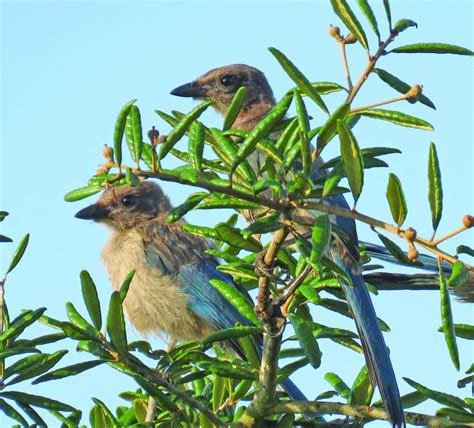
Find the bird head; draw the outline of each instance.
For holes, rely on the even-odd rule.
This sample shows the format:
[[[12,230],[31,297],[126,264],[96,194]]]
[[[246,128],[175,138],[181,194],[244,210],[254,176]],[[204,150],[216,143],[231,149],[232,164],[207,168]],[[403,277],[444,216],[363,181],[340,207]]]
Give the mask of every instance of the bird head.
[[[80,219],[91,220],[109,225],[114,229],[121,231],[145,225],[152,219],[162,215],[167,215],[171,207],[169,200],[165,195],[160,187],[156,183],[149,181],[142,181],[138,186],[134,187],[127,185],[110,188],[103,193],[96,203],[85,208],[76,213],[75,217]]]
[[[217,111],[223,115],[227,112],[233,98],[237,91],[241,87],[246,87],[247,91],[242,108],[243,112],[250,109],[255,105],[262,104],[273,106],[275,102],[272,90],[266,78],[262,72],[256,68],[242,64],[234,64],[225,66],[211,70],[193,81],[180,86],[171,91],[171,95],[201,99],[212,100]]]

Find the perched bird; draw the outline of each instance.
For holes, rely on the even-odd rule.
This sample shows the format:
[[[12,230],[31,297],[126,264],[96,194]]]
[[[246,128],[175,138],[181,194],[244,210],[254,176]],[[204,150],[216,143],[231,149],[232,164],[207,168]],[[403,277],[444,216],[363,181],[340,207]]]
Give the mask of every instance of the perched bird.
[[[335,217],[335,223],[345,234],[345,238],[334,235],[329,252],[334,261],[347,273],[351,280],[352,285],[342,279],[342,285],[357,327],[372,381],[377,384],[381,395],[394,427],[404,426],[404,415],[396,379],[387,348],[368,292],[363,279],[357,246],[358,242],[356,227],[354,220],[342,217]],[[183,97],[214,100],[216,109],[224,116],[235,93],[240,87],[245,86],[247,90],[242,109],[233,124],[233,129],[250,130],[266,115],[275,104],[273,92],[262,71],[248,65],[236,64],[213,69],[195,80],[174,89],[171,94]],[[326,198],[327,203],[348,209],[350,208],[342,195]],[[319,178],[322,172],[318,171],[319,162],[313,167],[312,178]]]
[[[217,330],[233,327],[237,324],[253,325],[210,284],[210,279],[218,279],[233,284],[232,278],[216,269],[218,265],[217,259],[205,252],[212,244],[205,239],[183,232],[182,227],[185,221],[181,220],[171,225],[166,223],[166,218],[172,207],[168,198],[156,183],[144,180],[137,187],[123,186],[110,188],[103,193],[97,202],[75,213],[77,218],[106,224],[112,228],[112,234],[102,252],[103,259],[114,289],[118,290],[129,271],[136,270],[124,303],[126,314],[136,330],[143,335],[165,334],[172,341],[200,339]],[[281,385],[294,401],[307,399],[288,378]],[[230,342],[231,349],[238,355],[244,356],[237,342]],[[235,285],[246,297],[251,298],[244,288]]]

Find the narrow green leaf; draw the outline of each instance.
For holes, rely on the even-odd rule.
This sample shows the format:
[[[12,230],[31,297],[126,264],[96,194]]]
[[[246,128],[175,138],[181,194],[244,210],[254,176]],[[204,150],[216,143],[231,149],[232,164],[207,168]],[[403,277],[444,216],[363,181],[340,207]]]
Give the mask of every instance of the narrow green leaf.
[[[121,297],[119,292],[115,291],[111,295],[107,320],[107,328],[112,344],[119,353],[119,354],[126,355],[128,350],[127,347],[127,342],[124,317]]]
[[[0,211],[0,222],[4,222],[3,221],[9,214],[8,212],[4,211]]]
[[[248,336],[243,336],[238,339],[239,343],[243,351],[245,358],[255,369],[259,370],[261,365],[260,354],[258,350],[255,342],[254,337]],[[263,333],[263,330],[260,331]]]
[[[27,310],[22,313],[12,321],[10,325],[6,330],[0,337],[0,342],[12,338],[18,337],[26,328],[32,324],[41,317],[46,310],[46,308],[42,307],[44,308],[39,308],[33,311]]]
[[[455,45],[442,43],[417,43],[398,47],[389,51],[388,53],[394,52],[395,53],[423,53],[446,54],[452,54],[461,55],[474,56],[474,52],[466,48]]]
[[[319,154],[333,137],[336,133],[337,127],[337,121],[340,119],[345,119],[350,111],[350,104],[344,102],[339,108],[335,110],[321,128],[318,134],[316,145],[317,151]]]
[[[379,238],[382,242],[387,250],[400,262],[406,264],[413,264],[408,258],[407,256],[400,247],[391,240],[385,236],[381,234],[377,234]]]
[[[235,121],[240,112],[244,102],[247,91],[246,87],[242,86],[237,90],[227,111],[224,121],[223,127],[223,131],[230,129]]]
[[[429,190],[429,195],[428,195],[432,218],[432,223],[434,231],[436,231],[440,222],[442,216],[443,202],[442,204],[443,192],[441,178],[441,172],[440,168],[435,144],[431,142],[429,152],[428,168]]]
[[[69,319],[71,323],[87,336],[93,340],[99,337],[99,333],[98,329],[94,328],[88,321],[84,319],[80,313],[79,313],[71,302],[66,302],[66,311]]]
[[[80,276],[82,291],[82,295],[88,312],[94,326],[99,331],[102,327],[102,320],[100,303],[96,287],[90,275],[85,269],[80,272]]]
[[[134,187],[138,186],[140,183],[140,181],[137,175],[133,173],[130,167],[127,167],[126,170],[125,177],[125,181],[129,186]]]
[[[441,300],[441,311],[442,325],[445,338],[451,358],[456,369],[458,372],[460,368],[459,355],[456,339],[449,294],[446,281],[443,275],[442,269],[440,266],[439,273]]]
[[[296,117],[291,120],[283,131],[278,138],[278,139],[274,144],[276,149],[281,152],[285,151],[286,148],[291,138],[294,134],[298,126],[298,118]]]
[[[132,105],[135,103],[136,99],[133,99],[123,106],[120,112],[116,121],[113,135],[115,160],[120,168],[122,161],[122,142],[126,124],[127,117],[130,111]]]
[[[326,252],[329,247],[331,239],[332,229],[330,220],[328,214],[320,214],[317,218],[314,224],[312,232],[312,245],[310,257],[310,262],[315,264],[319,263],[321,259]]]
[[[0,399],[0,408],[5,414],[7,416],[15,420],[21,424],[22,426],[27,428],[30,426],[29,424],[23,416],[13,407],[5,401],[2,399]]]
[[[259,334],[263,333],[262,327],[250,326],[240,326],[238,327],[234,327],[221,330],[211,334],[201,340],[202,345],[205,346],[218,341],[222,341],[240,338],[245,336]]]
[[[342,162],[336,165],[327,176],[324,182],[322,197],[326,197],[331,194],[333,190],[341,180],[344,173],[344,166]]]
[[[474,325],[466,324],[454,324],[454,329],[456,336],[466,339],[470,340],[474,340]],[[440,327],[437,331],[444,332],[444,328]]]
[[[245,239],[239,229],[232,227],[226,223],[219,223],[215,228],[220,240],[228,243],[234,246],[253,252],[258,252],[262,250],[262,246],[258,241],[251,237]]]
[[[267,221],[267,217],[264,220],[254,222],[248,227],[242,231],[242,235],[246,240],[250,236],[256,234],[264,234],[274,232],[282,228],[283,224],[277,221]]]
[[[356,38],[368,53],[369,49],[368,43],[365,32],[348,4],[345,0],[330,0],[335,13],[343,22],[346,26]]]
[[[463,388],[474,383],[474,375],[470,375],[461,379],[457,382],[457,387],[459,388]],[[471,402],[470,410],[473,411],[474,411],[474,402]]]
[[[237,156],[233,161],[231,168],[230,175],[232,176],[238,165],[244,161],[255,149],[259,140],[269,135],[273,130],[276,124],[278,124],[285,115],[292,101],[292,96],[287,95],[280,100],[279,102],[249,133],[238,149]]]
[[[424,130],[435,131],[432,125],[425,121],[416,117],[412,116],[396,111],[381,109],[369,109],[367,110],[358,111],[357,114],[374,119],[385,120],[401,126],[409,127]]]
[[[14,363],[6,368],[4,375],[4,379],[8,379],[12,375],[20,373],[26,369],[34,365],[39,364],[48,356],[48,354],[44,354],[36,354],[25,357],[18,360]]]
[[[119,290],[120,297],[122,302],[124,302],[129,290],[129,288],[137,270],[133,270],[128,273],[126,277],[123,281]]]
[[[143,139],[141,119],[140,112],[137,106],[132,105],[126,119],[126,123],[125,130],[126,139],[132,159],[137,162],[141,159],[143,144]]]
[[[206,368],[216,375],[222,377],[241,380],[246,379],[253,380],[257,380],[257,374],[256,370],[251,370],[241,365],[238,366],[234,364],[227,362],[221,361],[217,361],[207,365],[206,363]]]
[[[39,377],[31,383],[36,384],[52,380],[62,379],[63,378],[76,375],[99,365],[104,363],[104,361],[97,360],[93,360],[71,365],[52,371],[44,375]]]
[[[196,107],[189,113],[182,118],[168,135],[166,141],[162,144],[159,155],[159,159],[163,159],[174,146],[181,138],[190,127],[192,122],[198,118],[209,106],[213,104],[213,101],[207,101],[202,103]]]
[[[321,361],[321,352],[318,344],[312,333],[311,323],[308,321],[296,315],[290,314],[288,317],[294,329],[301,347],[302,347],[312,367],[315,369],[319,368]]]
[[[417,23],[409,19],[402,19],[398,21],[394,25],[393,29],[397,34],[401,32],[402,32],[408,28],[413,27],[418,27]]]
[[[386,15],[389,25],[390,32],[392,29],[392,24],[391,11],[390,7],[389,0],[383,0],[384,10],[385,8]]]
[[[461,424],[455,426],[463,426],[462,422],[471,425],[474,419],[474,414],[469,412],[451,408],[441,408],[436,411],[435,415],[438,417],[447,418],[451,421],[456,422]]]
[[[215,240],[219,240],[219,236],[215,230],[213,228],[188,224],[184,224],[183,226],[183,230],[191,234],[198,236]]]
[[[93,402],[101,408],[106,416],[109,420],[110,425],[108,426],[118,427],[118,422],[114,415],[112,413],[102,401],[94,397],[92,397]]]
[[[26,234],[20,242],[17,247],[12,257],[9,267],[7,271],[7,274],[13,270],[17,265],[23,256],[27,247],[29,240],[29,234]]]
[[[338,119],[337,122],[337,131],[339,135],[341,151],[341,156],[343,160],[344,166],[349,183],[354,199],[354,203],[356,204],[362,190],[364,179],[363,164],[363,160],[357,141],[351,131],[342,120]]]
[[[203,152],[204,148],[205,132],[204,127],[200,121],[196,121],[191,124],[189,139],[188,148],[189,158],[194,169],[198,172],[200,172],[202,168]]]
[[[325,113],[330,114],[324,102],[315,87],[313,87],[311,83],[297,67],[281,52],[275,48],[270,47],[269,50],[273,54],[280,64],[283,69],[288,75],[296,84],[300,88],[302,92],[311,98]]]
[[[363,405],[368,406],[373,398],[374,388],[366,365],[364,365],[357,376],[352,386],[348,403],[352,405]]]
[[[196,208],[200,210],[211,209],[225,208],[223,209],[234,209],[239,210],[244,209],[257,210],[263,208],[260,204],[241,199],[228,199],[226,200],[218,198],[213,199],[215,200],[210,200],[202,203]]]
[[[257,326],[260,326],[260,322],[257,316],[254,311],[254,307],[253,306],[234,285],[221,280],[213,279],[209,281],[223,296],[230,303],[239,310],[239,312],[251,321],[251,322]]]
[[[194,209],[209,193],[204,192],[200,192],[200,193],[192,195],[182,204],[178,206],[171,209],[168,214],[166,218],[166,223],[170,224],[174,223],[180,219],[190,211]]]
[[[459,398],[449,394],[430,389],[408,378],[404,377],[403,378],[408,384],[428,398],[433,400],[441,404],[461,410],[462,410],[468,406],[464,401]]]
[[[412,86],[402,81],[395,76],[388,72],[382,69],[378,68],[374,68],[373,71],[381,80],[400,93],[405,94],[410,90],[411,87]],[[431,108],[436,110],[434,103],[427,97],[423,94],[421,94],[418,99],[419,102]]]
[[[464,263],[458,260],[453,265],[450,277],[448,280],[448,287],[456,287],[461,286],[469,280],[470,276],[468,271],[465,267]]]
[[[393,219],[399,227],[404,223],[408,211],[406,202],[404,194],[401,183],[397,176],[390,172],[386,195],[388,201]]]
[[[324,377],[327,382],[333,387],[342,398],[348,399],[350,396],[350,391],[351,391],[349,387],[337,374],[333,373],[326,373]]]
[[[34,406],[51,410],[73,412],[77,410],[71,406],[50,398],[45,397],[16,391],[3,391],[5,392],[0,392],[0,396],[14,401],[20,405],[23,403],[26,403]]]
[[[428,398],[418,391],[414,391],[402,396],[401,399],[403,409],[414,407],[419,404],[425,401]]]
[[[112,355],[107,351],[96,343],[89,340],[82,340],[78,343],[76,348],[78,352],[87,352],[92,354],[104,361],[109,361],[113,360]]]
[[[64,200],[67,202],[73,202],[78,201],[93,195],[103,190],[103,187],[99,186],[88,186],[80,188],[71,191],[64,195]]]
[[[363,12],[372,29],[377,36],[379,43],[381,38],[376,18],[372,10],[368,1],[366,0],[357,0],[359,6]]]
[[[309,120],[305,104],[300,94],[295,90],[294,95],[300,133],[301,149],[301,156],[303,167],[303,172],[309,175],[311,172],[311,148],[309,142],[308,136],[309,126]]]
[[[473,257],[474,257],[474,249],[471,248],[465,245],[459,245],[456,249],[456,253],[459,254],[467,254]]]

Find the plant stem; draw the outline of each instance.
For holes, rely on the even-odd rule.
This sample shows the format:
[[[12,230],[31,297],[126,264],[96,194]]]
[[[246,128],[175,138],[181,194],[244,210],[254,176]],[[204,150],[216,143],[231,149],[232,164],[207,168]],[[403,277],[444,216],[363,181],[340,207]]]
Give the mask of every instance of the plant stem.
[[[407,94],[394,98],[384,101],[372,104],[365,106],[355,108],[350,110],[349,114],[353,114],[358,112],[361,111],[380,106],[396,102],[406,100],[407,98]]]
[[[346,52],[346,44],[345,42],[342,38],[339,42],[339,43],[341,50],[343,61],[346,76],[348,84],[349,94],[352,90],[353,86],[350,74],[350,70],[348,64]]]

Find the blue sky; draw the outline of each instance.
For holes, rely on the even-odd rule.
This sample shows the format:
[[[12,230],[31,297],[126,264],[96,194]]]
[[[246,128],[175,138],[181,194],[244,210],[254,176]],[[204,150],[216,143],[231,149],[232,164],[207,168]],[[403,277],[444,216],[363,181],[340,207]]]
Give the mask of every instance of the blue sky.
[[[312,80],[345,83],[339,48],[327,34],[329,24],[340,24],[327,1],[158,2],[26,2],[2,1],[1,6],[1,209],[11,213],[0,231],[18,242],[25,233],[31,232],[31,241],[25,258],[6,283],[6,300],[13,315],[22,309],[46,306],[51,317],[66,319],[64,304],[71,300],[80,310],[84,310],[80,293],[79,270],[87,268],[98,285],[104,308],[111,290],[99,256],[108,233],[103,227],[74,219],[74,213],[93,200],[67,204],[62,197],[69,190],[84,185],[102,160],[100,153],[104,144],[111,145],[114,122],[121,106],[134,97],[141,111],[144,129],[156,127],[166,134],[168,127],[155,115],[154,109],[190,111],[193,101],[170,96],[168,91],[215,67],[232,63],[248,63],[264,71],[278,99],[293,84],[266,48],[273,46],[284,52]],[[391,218],[385,194],[389,171],[398,174],[404,186],[409,210],[406,224],[415,227],[421,236],[430,237],[431,225],[427,195],[427,163],[429,142],[436,142],[443,175],[444,211],[439,233],[444,234],[459,226],[463,215],[473,212],[473,63],[472,58],[441,55],[391,55],[383,58],[379,65],[409,83],[422,83],[426,95],[438,106],[436,112],[420,104],[404,104],[389,106],[430,121],[436,132],[409,129],[367,119],[358,124],[355,132],[361,147],[385,146],[398,147],[404,153],[387,157],[390,168],[367,171],[365,188],[357,209],[385,221]],[[469,391],[456,389],[456,381],[463,376],[452,368],[442,334],[435,332],[440,323],[438,292],[383,292],[373,299],[378,314],[390,325],[392,332],[386,336],[402,393],[412,390],[401,378],[407,376],[435,389],[468,397]],[[473,4],[469,1],[392,1],[393,19],[410,18],[419,23],[418,29],[408,29],[394,46],[418,42],[442,41],[473,48]],[[97,368],[78,377],[37,386],[22,385],[30,393],[51,395],[87,411],[92,404],[88,394],[96,396],[114,408],[121,402],[116,393],[135,387],[132,381],[108,368]],[[329,388],[322,376],[329,371],[335,371],[350,384],[363,363],[363,357],[323,342],[323,365],[317,372],[307,369],[293,378],[310,397]],[[394,97],[394,92],[373,75],[354,102],[354,107]],[[353,75],[357,78],[365,64],[364,52],[355,44],[347,52]],[[351,327],[350,321],[322,310],[314,312],[316,320],[332,325]],[[452,301],[456,323],[472,323],[472,307]],[[188,215],[189,222],[206,226],[226,216],[222,212]],[[166,183],[162,185],[176,205],[194,190]],[[472,348],[467,341],[459,340],[462,371],[472,362]],[[457,245],[473,243],[473,233],[450,240],[443,248],[452,252]],[[1,265],[4,270],[15,245],[1,245]],[[374,7],[382,34],[387,35],[387,26],[382,9]],[[219,126],[222,120],[211,110],[203,116],[206,123]],[[376,241],[376,236],[366,227],[358,228],[361,239]],[[71,353],[63,359],[63,365],[80,361],[88,357]],[[336,108],[343,98],[332,94],[328,99],[329,108]],[[321,122],[320,112],[308,103],[315,125]],[[432,413],[435,406],[425,403],[418,410]],[[364,22],[372,48],[377,42]],[[0,426],[9,424],[1,414]],[[138,336],[129,328],[130,340]],[[156,346],[163,346],[159,340],[151,339]],[[330,156],[338,149],[329,147]]]

